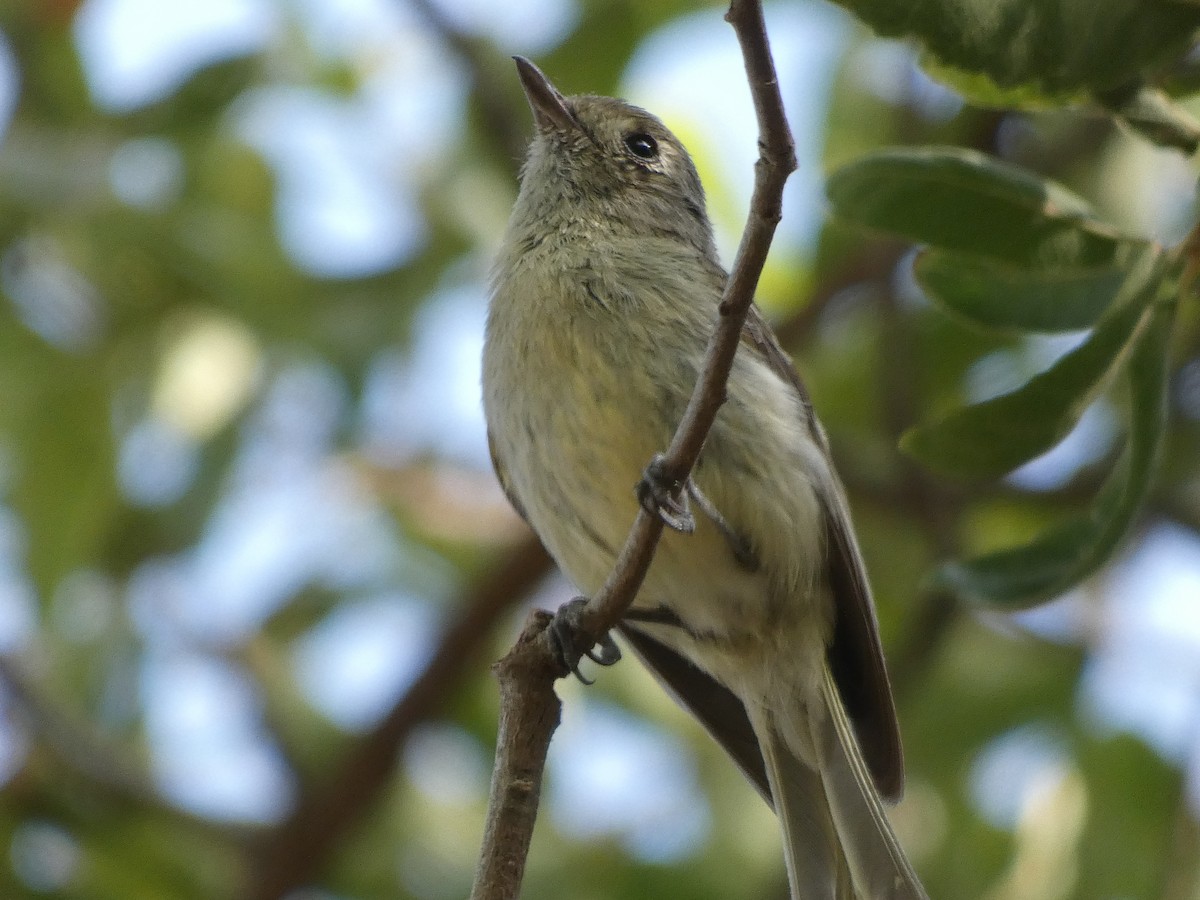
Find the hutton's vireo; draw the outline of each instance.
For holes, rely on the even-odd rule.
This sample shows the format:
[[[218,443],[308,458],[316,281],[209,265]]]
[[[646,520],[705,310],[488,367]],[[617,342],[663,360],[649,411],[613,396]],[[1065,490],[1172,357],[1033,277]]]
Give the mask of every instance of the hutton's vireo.
[[[619,631],[653,673],[713,734],[773,806],[782,825],[792,898],[807,900],[926,897],[888,823],[881,798],[898,799],[903,777],[900,740],[868,583],[839,480],[802,383],[761,315],[752,309],[718,415],[688,488],[698,512],[692,533],[665,532],[640,593]],[[701,182],[685,148],[656,117],[623,101],[597,96],[563,97],[531,62],[517,58],[519,72],[537,128],[495,270],[483,361],[484,403],[495,467],[506,492],[568,577],[587,595],[601,587],[639,509],[633,487],[656,452],[667,445],[694,388],[727,276],[718,260]]]

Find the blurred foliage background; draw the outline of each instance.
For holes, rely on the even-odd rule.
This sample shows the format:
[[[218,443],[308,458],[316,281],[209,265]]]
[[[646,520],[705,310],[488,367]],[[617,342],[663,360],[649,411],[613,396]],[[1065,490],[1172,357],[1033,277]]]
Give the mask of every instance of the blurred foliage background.
[[[531,55],[565,91],[622,94],[662,115],[695,153],[728,261],[748,200],[756,137],[734,37],[711,4],[614,0],[213,0],[5,0],[0,14],[0,896],[92,898],[453,898],[467,894],[481,831],[497,709],[488,663],[502,653],[530,604],[553,606],[571,593],[501,497],[490,472],[477,397],[488,262],[503,230],[530,121],[507,54]],[[1165,375],[1162,420],[1137,418],[1138,383],[1096,377],[1074,386],[1066,440],[1002,478],[935,473],[897,449],[908,428],[1015,389],[1084,344],[1094,316],[1051,328],[981,330],[930,293],[935,280],[962,299],[962,259],[914,255],[913,242],[951,245],[996,284],[994,217],[947,199],[887,188],[908,170],[860,164],[881,147],[964,147],[1020,167],[1036,195],[1051,177],[1087,200],[1119,247],[1101,263],[1039,259],[1000,273],[1014,284],[1116,291],[1140,277],[1124,249],[1141,246],[1167,260],[1149,287],[1177,287],[1186,255],[1169,255],[1195,223],[1195,134],[1186,97],[1200,82],[1191,48],[1200,10],[1185,2],[923,2],[779,0],[767,15],[801,162],[759,296],[809,383],[852,498],[896,684],[910,777],[894,822],[934,898],[1200,898],[1200,336],[1195,298],[1172,296],[1174,321],[1154,356]],[[696,726],[632,662],[604,672],[592,689],[564,682],[565,721],[556,738],[524,895],[530,898],[785,897],[777,831],[770,812]],[[1162,441],[1119,529],[1125,536],[1048,602],[984,603],[952,579],[930,579],[943,562],[1018,544],[1092,505],[1128,434]],[[1018,232],[1063,219],[1056,189]],[[976,189],[1001,169],[970,155]],[[1136,365],[1125,333],[1108,368]],[[831,216],[822,185],[839,174]]]

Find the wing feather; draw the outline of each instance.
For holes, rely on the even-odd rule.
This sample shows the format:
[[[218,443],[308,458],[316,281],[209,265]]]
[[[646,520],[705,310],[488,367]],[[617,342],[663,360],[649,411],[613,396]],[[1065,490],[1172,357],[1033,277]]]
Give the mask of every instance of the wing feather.
[[[833,640],[827,652],[829,668],[878,791],[885,799],[898,800],[903,788],[903,754],[891,687],[886,669],[872,597],[864,565],[853,529],[843,486],[835,479],[825,497],[827,574],[836,604]],[[791,361],[757,308],[750,308],[743,341],[796,389],[803,402],[808,426],[817,444],[829,455],[828,443],[812,408],[809,395]]]

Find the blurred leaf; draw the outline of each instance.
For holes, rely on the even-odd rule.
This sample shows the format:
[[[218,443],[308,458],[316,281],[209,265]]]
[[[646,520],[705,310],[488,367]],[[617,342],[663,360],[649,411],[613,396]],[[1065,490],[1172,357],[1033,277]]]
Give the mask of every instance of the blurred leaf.
[[[239,873],[238,858],[231,833],[228,841],[214,840],[214,833],[150,810],[140,815],[108,815],[101,821],[86,822],[86,856],[82,861],[80,879],[87,885],[81,895],[126,900],[197,896],[229,896]]]
[[[960,69],[943,63],[927,52],[921,59],[921,65],[930,75],[970,100],[976,106],[997,109],[1046,110],[1058,106],[1096,102],[1134,131],[1154,143],[1193,154],[1200,143],[1200,125],[1184,108],[1173,101],[1170,96],[1194,92],[1197,85],[1185,62],[1172,68],[1161,87],[1152,87],[1135,78],[1114,87],[1089,92],[1078,90],[1050,93],[1029,83],[1001,87],[985,73]]]
[[[20,402],[11,404],[0,422],[12,422],[8,435],[18,476],[10,492],[11,505],[21,516],[29,533],[28,565],[35,584],[45,599],[64,575],[74,568],[94,563],[103,545],[113,517],[121,506],[115,478],[115,453],[110,423],[110,383],[96,372],[98,360],[45,351],[9,361],[18,369],[24,365],[40,367],[40,377],[26,377]]]
[[[237,56],[208,64],[192,72],[186,80],[169,94],[147,106],[139,109],[129,115],[127,125],[139,133],[159,133],[180,137],[185,134],[204,134],[211,130],[218,119],[226,114],[231,104],[255,85],[256,78],[260,76],[260,59],[255,56]]]
[[[565,94],[598,93],[616,96],[618,83],[626,64],[645,37],[678,17],[695,11],[696,4],[687,0],[660,0],[651,4],[634,0],[603,0],[580,4],[580,21],[554,50],[539,57],[538,62]],[[507,68],[516,99],[517,84]]]
[[[1162,258],[1154,248],[1147,248],[1128,276],[1113,310],[1100,321],[1090,338],[1018,390],[957,411],[936,422],[911,428],[901,440],[902,448],[929,467],[943,473],[971,477],[998,477],[1050,449],[1065,437],[1105,386],[1148,318],[1146,308],[1156,295],[1162,280]]]
[[[88,89],[69,23],[69,14],[46,16],[45,3],[0,5],[0,25],[4,26],[5,52],[15,56],[19,72],[22,107],[25,116],[41,123],[62,125],[92,119]]]
[[[1107,560],[1129,527],[1148,490],[1166,423],[1167,350],[1176,303],[1159,300],[1150,312],[1150,322],[1133,350],[1128,367],[1131,409],[1129,436],[1125,451],[1089,510],[1043,532],[1027,545],[989,554],[970,561],[950,563],[935,574],[935,582],[970,600],[1012,609],[1029,606],[1057,595],[1091,574]],[[1161,291],[1164,284],[1156,279],[1155,286]]]
[[[1163,871],[1169,871],[1172,855],[1172,818],[1162,812],[1186,804],[1186,793],[1177,770],[1146,744],[1129,734],[1081,741],[1077,755],[1088,788],[1088,814],[1079,850],[1079,878],[1074,895],[1078,897],[1163,897],[1172,895],[1163,891]]]
[[[988,74],[979,71],[967,70],[948,64],[930,52],[923,52],[920,58],[920,66],[930,76],[960,94],[975,106],[994,109],[1045,110],[1074,103],[1086,102],[1088,98],[1086,92],[1080,89],[1052,92],[1030,83],[1020,83],[1001,87]]]
[[[112,135],[91,130],[18,120],[8,127],[0,144],[0,209],[0,237],[11,239],[22,231],[21,220],[35,212],[43,216],[48,210],[58,214],[79,213],[97,208],[109,201],[109,186],[106,166],[114,145]]]
[[[1098,95],[1100,102],[1129,127],[1149,140],[1162,146],[1175,148],[1190,154],[1195,152],[1200,144],[1200,124],[1185,110],[1170,99],[1164,91],[1144,86],[1139,86],[1132,92],[1125,91]]]
[[[899,699],[910,790],[923,782],[932,785],[944,807],[944,837],[936,858],[926,860],[921,870],[930,898],[975,898],[987,896],[982,886],[993,883],[1010,861],[1014,836],[983,820],[971,791],[965,790],[973,762],[994,739],[1030,721],[1057,722],[1070,717],[1076,700],[1079,671],[1085,660],[1080,646],[1051,644],[1010,629],[1000,629],[975,617],[959,616],[928,671],[921,675],[921,690],[901,691]],[[955,709],[952,723],[945,713]]]
[[[1061,266],[1097,266],[1114,263],[1122,250],[1123,242],[1110,228],[1095,220],[1088,204],[1064,188],[1027,171],[973,151],[949,147],[928,148],[896,148],[880,151],[841,168],[828,179],[827,192],[837,215],[873,228],[895,232],[913,241],[1004,260],[1018,265]]]
[[[1174,98],[1187,97],[1200,91],[1200,60],[1194,59],[1191,54],[1169,67],[1157,80],[1160,87],[1170,96]]]
[[[1082,88],[1109,89],[1184,53],[1200,20],[1200,9],[1162,0],[933,0],[837,0],[884,36],[916,36],[943,62],[967,71],[985,73],[1002,88],[1029,83],[1050,94]]]
[[[1003,332],[1030,332],[1053,333],[1091,328],[1111,304],[1126,279],[1127,268],[1117,264],[1087,267],[1066,266],[1041,269],[1017,267],[982,257],[939,250],[927,250],[920,253],[914,264],[915,277],[932,301],[948,312],[978,326]]]

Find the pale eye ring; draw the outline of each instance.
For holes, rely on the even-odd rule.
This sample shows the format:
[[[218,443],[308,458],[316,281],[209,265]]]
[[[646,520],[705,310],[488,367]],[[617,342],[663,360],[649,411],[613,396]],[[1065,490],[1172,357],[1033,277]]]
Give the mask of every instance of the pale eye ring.
[[[651,160],[657,158],[659,150],[657,142],[652,136],[644,132],[634,132],[624,138],[625,145],[630,152],[641,159]]]

